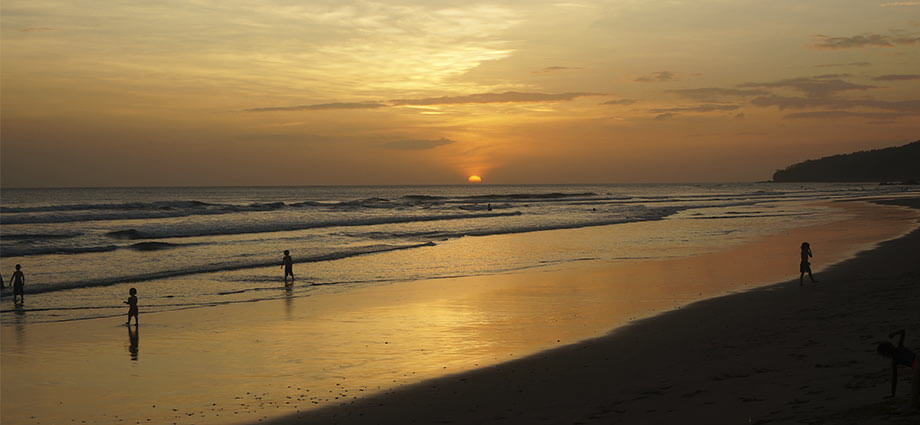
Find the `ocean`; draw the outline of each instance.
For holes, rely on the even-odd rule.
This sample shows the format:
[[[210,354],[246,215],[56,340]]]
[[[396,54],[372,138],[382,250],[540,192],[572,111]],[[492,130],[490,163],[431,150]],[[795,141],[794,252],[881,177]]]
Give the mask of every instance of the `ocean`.
[[[797,184],[745,183],[727,184],[367,186],[5,189],[0,194],[0,271],[7,284],[16,264],[21,264],[26,277],[26,304],[15,309],[7,286],[0,309],[3,324],[66,321],[124,315],[128,287],[138,288],[143,313],[313,295],[321,291],[347,291],[353,287],[411,280],[491,274],[584,261],[640,260],[690,255],[790,227],[833,220],[831,209],[811,201],[883,195],[918,189],[912,187],[869,184]],[[651,235],[624,234],[622,239],[581,237],[517,249],[506,247],[484,248],[468,241],[493,235],[626,224],[654,220],[681,221],[680,231]],[[282,281],[281,251],[289,249],[294,260],[295,286],[286,289]]]

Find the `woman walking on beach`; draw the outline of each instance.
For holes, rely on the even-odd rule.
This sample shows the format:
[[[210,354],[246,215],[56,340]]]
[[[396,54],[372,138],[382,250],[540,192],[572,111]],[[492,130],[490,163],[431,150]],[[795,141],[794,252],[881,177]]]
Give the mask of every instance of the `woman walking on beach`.
[[[809,257],[813,257],[809,242],[803,242],[801,246],[800,278],[800,286],[803,285],[803,279],[806,272],[807,272],[812,283],[817,283],[812,274],[810,266]]]

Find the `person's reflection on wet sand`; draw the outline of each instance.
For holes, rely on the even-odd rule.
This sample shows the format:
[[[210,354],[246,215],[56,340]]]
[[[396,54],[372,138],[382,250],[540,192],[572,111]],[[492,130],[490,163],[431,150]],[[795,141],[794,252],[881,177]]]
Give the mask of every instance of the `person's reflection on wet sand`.
[[[26,335],[25,330],[25,310],[23,304],[15,304],[13,312],[14,312],[14,321],[16,340],[18,345],[21,346],[24,344]]]
[[[139,328],[136,326],[128,326],[129,338],[129,344],[130,344],[128,349],[130,353],[132,361],[138,361],[139,345]]]
[[[293,287],[286,284],[285,289],[285,309],[286,315],[289,320],[292,318],[293,308]]]

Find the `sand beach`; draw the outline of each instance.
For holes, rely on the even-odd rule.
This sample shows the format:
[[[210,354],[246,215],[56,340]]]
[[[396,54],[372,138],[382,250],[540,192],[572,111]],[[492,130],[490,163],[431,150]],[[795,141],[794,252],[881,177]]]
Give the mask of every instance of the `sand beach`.
[[[279,424],[335,423],[348,424],[400,423],[628,424],[657,423],[726,424],[752,423],[873,424],[917,424],[920,412],[909,405],[909,370],[901,371],[898,397],[888,398],[889,364],[875,353],[875,344],[893,330],[906,329],[915,350],[920,340],[920,280],[920,231],[914,231],[820,272],[820,283],[800,287],[796,280],[694,303],[678,310],[638,321],[601,337],[477,371],[441,378],[347,404],[317,410],[271,422]],[[919,207],[915,199],[903,203]]]
[[[907,346],[918,346],[917,221],[916,199],[878,202],[836,202],[830,207],[848,212],[843,220],[796,228],[699,255],[612,264],[589,262],[508,273],[392,283],[286,299],[144,314],[135,333],[117,317],[49,323],[18,323],[2,326],[2,421],[8,423],[422,423],[837,423],[916,423],[917,413],[907,407],[908,382],[901,382],[897,398],[887,400],[888,363],[874,352],[875,344],[892,330],[907,329]],[[816,249],[816,284],[797,285],[797,248],[806,239]],[[480,240],[504,246],[531,246],[559,236],[549,232],[491,236]],[[661,221],[636,224],[636,232],[671,224]],[[562,232],[601,232],[605,227],[558,231]]]

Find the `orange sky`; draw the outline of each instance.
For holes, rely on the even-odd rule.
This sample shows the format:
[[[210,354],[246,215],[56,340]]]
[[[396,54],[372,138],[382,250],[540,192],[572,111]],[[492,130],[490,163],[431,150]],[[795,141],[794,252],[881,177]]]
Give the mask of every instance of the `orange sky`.
[[[486,183],[568,183],[758,181],[794,161],[836,153],[898,145],[920,139],[920,1],[529,1],[458,2],[438,0],[377,1],[207,0],[147,2],[4,0],[2,4],[2,74],[0,104],[0,180],[3,187],[178,185],[442,184],[466,182],[469,175],[479,174]]]

